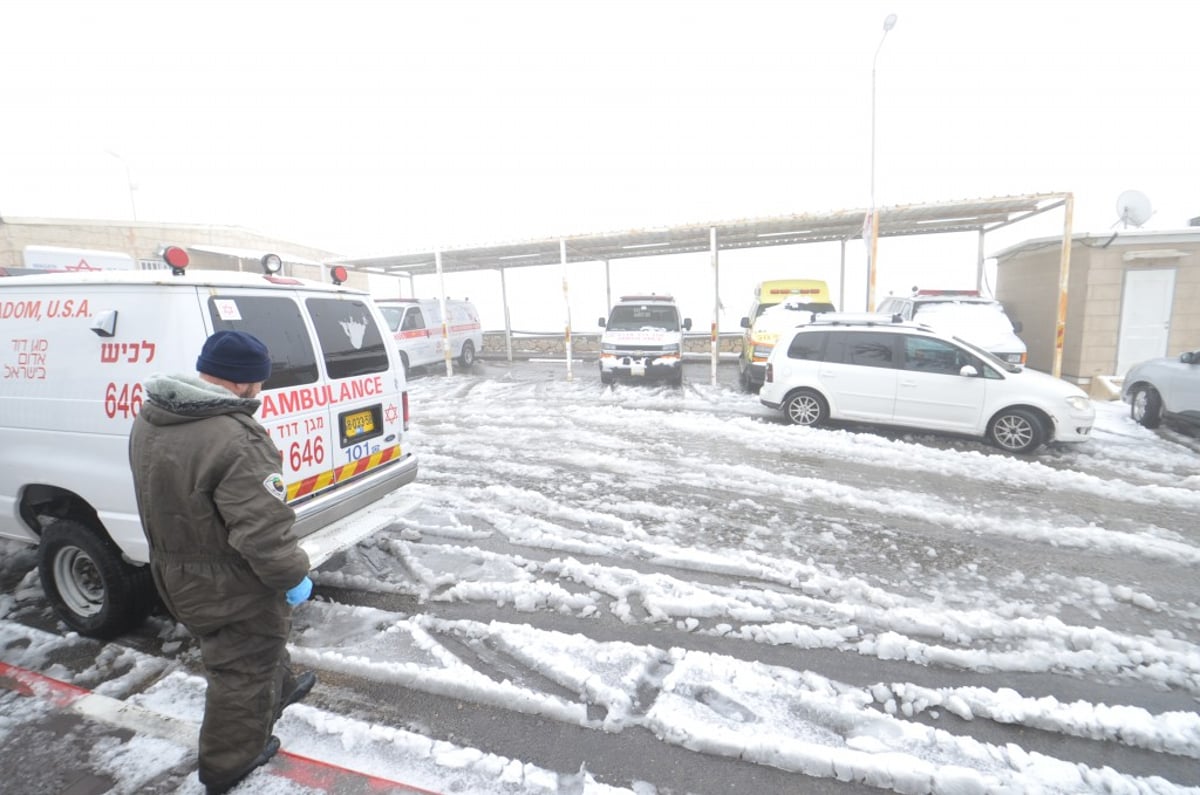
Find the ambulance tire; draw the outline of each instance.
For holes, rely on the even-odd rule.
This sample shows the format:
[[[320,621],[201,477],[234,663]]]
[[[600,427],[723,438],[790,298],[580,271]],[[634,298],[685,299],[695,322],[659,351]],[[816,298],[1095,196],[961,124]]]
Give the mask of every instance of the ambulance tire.
[[[134,566],[124,561],[119,550],[106,538],[74,520],[60,519],[49,525],[43,533],[39,547],[39,573],[45,595],[60,619],[72,629],[83,635],[103,639],[110,639],[140,624],[152,610],[157,601],[149,566]]]
[[[474,364],[476,358],[474,346],[470,340],[464,342],[459,358],[459,363],[463,368],[468,369]]]

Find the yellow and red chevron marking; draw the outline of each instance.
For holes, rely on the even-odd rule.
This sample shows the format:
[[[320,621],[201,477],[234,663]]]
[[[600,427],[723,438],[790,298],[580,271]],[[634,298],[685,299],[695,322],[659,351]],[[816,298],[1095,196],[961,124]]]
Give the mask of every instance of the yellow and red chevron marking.
[[[296,499],[322,490],[335,483],[344,481],[378,466],[399,456],[401,446],[393,445],[368,456],[335,469],[323,472],[288,485],[287,501],[290,502]]]

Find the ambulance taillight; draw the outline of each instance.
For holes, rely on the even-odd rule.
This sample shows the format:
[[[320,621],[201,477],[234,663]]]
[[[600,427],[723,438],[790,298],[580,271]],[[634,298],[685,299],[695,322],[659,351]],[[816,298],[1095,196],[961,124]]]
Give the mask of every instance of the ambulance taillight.
[[[403,427],[404,431],[408,431],[410,418],[409,399],[407,391],[402,393],[402,405]]]
[[[173,275],[179,276],[184,274],[186,269],[190,262],[190,258],[185,249],[177,246],[166,246],[160,250],[160,255],[164,262],[171,268]]]

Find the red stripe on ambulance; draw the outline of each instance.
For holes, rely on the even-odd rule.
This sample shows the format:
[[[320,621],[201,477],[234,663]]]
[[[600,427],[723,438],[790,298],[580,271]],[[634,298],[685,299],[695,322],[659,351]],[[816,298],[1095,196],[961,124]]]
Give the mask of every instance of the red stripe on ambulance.
[[[378,466],[399,456],[401,447],[395,445],[338,468],[315,475],[289,485],[287,497],[288,501],[317,492],[335,483],[341,482]]]

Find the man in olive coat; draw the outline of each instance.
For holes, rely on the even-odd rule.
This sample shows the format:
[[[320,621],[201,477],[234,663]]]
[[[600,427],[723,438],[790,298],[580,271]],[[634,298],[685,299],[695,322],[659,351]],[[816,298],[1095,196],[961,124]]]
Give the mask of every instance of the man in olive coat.
[[[220,330],[208,338],[197,361],[198,375],[153,375],[145,384],[146,399],[131,431],[129,453],[141,521],[149,544],[152,575],[165,606],[198,640],[207,675],[206,702],[199,743],[199,777],[210,795],[227,791],[277,752],[280,742],[270,733],[282,708],[306,696],[316,678],[310,673],[292,677],[286,645],[291,626],[292,605],[307,599],[312,589],[309,560],[293,532],[294,512],[286,503],[279,450],[254,416],[261,402],[256,398],[272,366],[266,346],[250,333]]]

